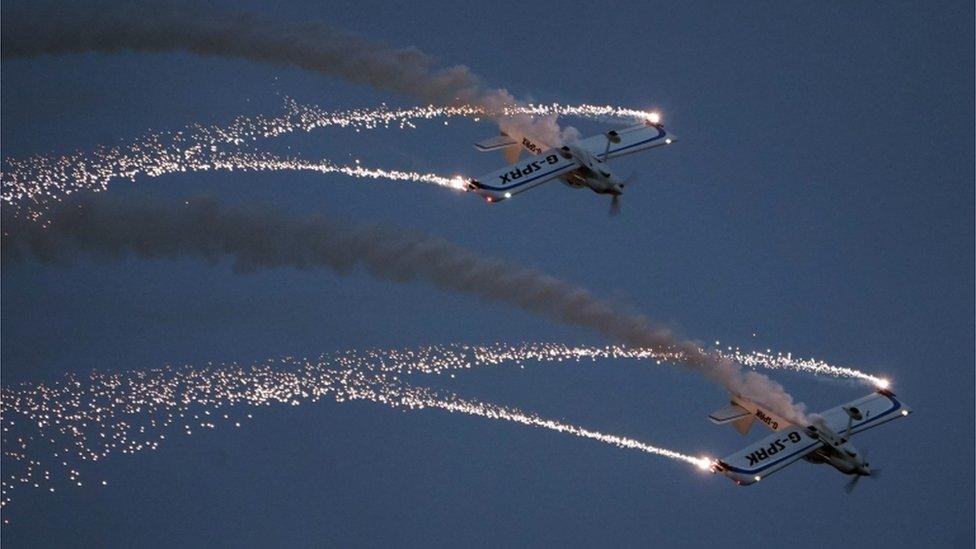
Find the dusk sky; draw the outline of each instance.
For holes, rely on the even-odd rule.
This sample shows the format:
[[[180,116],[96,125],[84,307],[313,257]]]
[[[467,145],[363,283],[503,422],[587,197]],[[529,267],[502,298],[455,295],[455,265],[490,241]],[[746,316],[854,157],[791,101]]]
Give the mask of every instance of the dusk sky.
[[[445,67],[460,64],[520,100],[621,106],[658,111],[679,142],[611,162],[616,174],[636,173],[616,217],[608,216],[609,197],[551,182],[495,206],[469,194],[427,184],[294,171],[177,173],[112,180],[103,196],[124,203],[175,205],[202,200],[302,217],[321,214],[348,222],[435,235],[477,254],[542,271],[698,342],[811,357],[885,377],[915,414],[854,438],[884,475],[845,493],[846,477],[827,465],[799,463],[747,488],[683,463],[553,431],[437,410],[402,410],[367,402],[323,401],[242,409],[248,421],[184,435],[177,429],[154,451],[112,455],[90,469],[92,482],[49,490],[18,487],[3,510],[2,541],[12,547],[516,546],[771,547],[972,547],[974,543],[974,199],[974,10],[972,2],[822,3],[731,3],[401,2],[335,0],[331,2],[219,2],[193,12],[200,18],[241,11],[282,26],[318,20],[370,40],[419,49]],[[285,267],[240,271],[227,259],[111,257],[80,253],[53,263],[5,259],[2,271],[2,385],[51,383],[70,373],[141,371],[171,365],[243,364],[361,349],[403,349],[442,344],[615,344],[594,331],[560,324],[497,300],[444,290],[425,280],[390,281],[358,268],[345,272]],[[180,51],[11,55],[8,34],[0,76],[4,193],[13,161],[95,150],[194,125],[226,125],[239,116],[279,116],[288,100],[330,110],[427,104],[423,99],[292,66]],[[413,383],[699,456],[723,457],[768,434],[758,426],[746,436],[709,422],[706,414],[729,403],[724,389],[688,369],[646,361],[601,359],[593,363],[488,367],[409,379]],[[476,152],[473,143],[499,133],[489,120],[416,121],[416,129],[298,131],[259,142],[262,151],[391,169],[477,177],[505,165],[500,155]],[[815,412],[870,393],[870,384],[800,373],[764,371]],[[3,30],[28,14],[59,13],[51,3],[5,2]],[[566,117],[559,122],[590,136],[620,123]],[[139,29],[167,5],[125,11]],[[118,14],[115,4],[101,2],[75,12]]]

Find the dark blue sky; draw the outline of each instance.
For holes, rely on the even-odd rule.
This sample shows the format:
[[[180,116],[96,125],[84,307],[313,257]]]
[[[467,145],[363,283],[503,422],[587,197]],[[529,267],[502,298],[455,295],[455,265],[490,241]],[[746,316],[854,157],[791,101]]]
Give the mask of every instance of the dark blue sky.
[[[350,219],[419,228],[483,253],[530,265],[628,305],[691,337],[782,350],[885,373],[916,415],[865,434],[859,443],[886,475],[844,495],[844,478],[831,468],[802,463],[747,489],[668,461],[567,436],[433,411],[404,413],[364,403],[260,410],[249,428],[172,441],[150,456],[115,457],[105,465],[112,486],[19,497],[2,538],[13,546],[82,544],[101,546],[431,545],[858,546],[864,547],[973,546],[974,255],[973,8],[972,3],[616,5],[424,2],[422,6],[359,0],[267,6],[254,2],[224,4],[293,20],[321,18],[371,38],[417,47],[449,64],[465,63],[492,84],[540,101],[609,103],[659,109],[679,145],[620,160],[618,170],[641,174],[623,200],[623,215],[608,219],[606,198],[552,183],[493,208],[474,198],[424,186],[301,174],[190,174],[119,184],[109,192],[172,199],[209,195],[228,203],[266,203],[298,213],[324,211]],[[395,285],[358,274],[277,270],[238,275],[227,264],[129,259],[112,263],[81,260],[58,266],[6,265],[2,274],[2,382],[49,378],[62,372],[303,355],[360,347],[399,347],[451,342],[534,341],[601,342],[592,334],[561,327],[509,307],[439,292],[426,283]],[[413,101],[304,71],[215,58],[124,53],[4,60],[1,79],[3,157],[68,152],[193,123],[224,123],[237,114],[278,113],[284,94],[328,109]],[[724,404],[723,392],[699,377],[667,367],[605,363],[592,368],[475,371],[442,384],[451,390],[694,453],[729,454],[746,440],[708,423],[704,414]],[[496,168],[500,158],[475,152],[469,144],[496,131],[484,123],[431,123],[409,134],[394,130],[356,134],[327,130],[280,139],[309,156],[359,157],[370,165],[476,175]],[[775,377],[816,410],[866,393],[865,387],[782,374]],[[586,134],[600,130],[594,123],[574,123]]]

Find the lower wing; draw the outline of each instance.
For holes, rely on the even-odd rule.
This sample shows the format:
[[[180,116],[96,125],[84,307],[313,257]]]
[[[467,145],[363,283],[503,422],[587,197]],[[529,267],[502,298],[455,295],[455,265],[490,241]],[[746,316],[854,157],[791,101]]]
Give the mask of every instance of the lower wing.
[[[540,155],[511,165],[479,178],[470,180],[468,184],[468,189],[484,197],[488,202],[496,202],[509,198],[519,193],[566,174],[580,167],[574,160],[565,158],[555,149],[544,150]]]
[[[751,484],[799,460],[819,448],[823,443],[817,438],[813,438],[802,429],[797,427],[792,427],[775,433],[715,463],[715,470],[724,474],[741,485]]]

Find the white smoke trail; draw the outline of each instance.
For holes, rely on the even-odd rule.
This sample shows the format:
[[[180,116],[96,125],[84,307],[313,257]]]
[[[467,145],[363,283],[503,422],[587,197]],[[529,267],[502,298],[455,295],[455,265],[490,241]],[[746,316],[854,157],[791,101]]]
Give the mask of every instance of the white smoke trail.
[[[531,116],[517,112],[500,113],[508,106],[521,105],[507,90],[489,87],[482,78],[461,64],[437,70],[437,60],[415,48],[399,48],[351,34],[321,21],[286,22],[257,13],[215,13],[140,5],[136,7],[96,4],[33,3],[27,8],[8,10],[0,23],[0,54],[5,59],[88,52],[114,53],[125,50],[150,53],[182,52],[245,59],[255,62],[297,67],[413,97],[429,103],[448,105],[473,105],[488,111],[503,129],[513,128],[552,145],[560,144],[567,135],[574,135],[574,129],[565,134],[556,123],[556,116],[540,111]]]
[[[89,52],[114,53],[125,50],[148,53],[188,52],[201,55],[246,59],[253,62],[296,67],[439,104],[458,102],[483,104],[492,98],[507,97],[512,102],[506,91],[489,89],[481,78],[462,65],[439,69],[435,68],[436,60],[414,48],[397,48],[346,32],[322,21],[286,22],[258,13],[214,13],[177,7],[144,5],[132,6],[82,2],[71,4],[37,2],[20,9],[8,10],[0,24],[0,50],[4,59]]]
[[[584,328],[626,345],[674,354],[677,362],[703,374],[732,392],[764,404],[788,420],[807,424],[802,405],[796,404],[781,385],[754,371],[743,371],[731,360],[702,350],[699,346],[638,315],[623,312],[578,287],[530,269],[496,259],[482,257],[447,241],[416,232],[347,225],[320,215],[300,220],[275,212],[239,210],[223,211],[212,201],[200,200],[170,208],[159,204],[141,205],[104,199],[70,204],[53,213],[49,227],[30,222],[7,222],[1,251],[8,260],[31,254],[44,261],[68,256],[75,250],[92,251],[111,258],[131,253],[146,257],[196,257],[209,260],[231,258],[238,269],[282,267],[309,268],[325,267],[344,273],[360,265],[375,277],[398,282],[421,279],[445,290],[505,303],[565,324]]]

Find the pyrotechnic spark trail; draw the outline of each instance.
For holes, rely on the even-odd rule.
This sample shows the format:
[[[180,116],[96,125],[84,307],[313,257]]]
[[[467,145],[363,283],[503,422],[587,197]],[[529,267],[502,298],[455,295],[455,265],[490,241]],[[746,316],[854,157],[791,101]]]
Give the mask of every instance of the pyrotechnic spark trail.
[[[528,343],[517,345],[496,344],[486,345],[445,344],[409,349],[347,351],[324,355],[312,360],[287,357],[244,367],[233,363],[202,368],[180,367],[118,373],[91,373],[86,380],[71,375],[52,384],[27,384],[3,389],[0,400],[0,424],[3,432],[4,470],[16,472],[2,478],[2,507],[11,501],[11,493],[21,487],[54,490],[59,484],[84,485],[83,477],[104,473],[91,468],[114,453],[129,454],[158,449],[169,433],[180,431],[187,435],[228,423],[238,427],[251,415],[246,409],[276,404],[296,406],[328,396],[337,402],[364,400],[407,409],[432,408],[544,428],[686,462],[706,469],[709,459],[694,457],[618,435],[603,433],[523,411],[407,384],[402,377],[413,375],[437,375],[460,370],[510,366],[524,369],[526,364],[571,364],[609,360],[674,361],[678,355],[620,346],[573,346],[556,343]],[[793,359],[791,354],[736,351],[734,358],[753,367],[792,370],[818,375],[880,383],[884,380],[854,369],[830,365],[813,359]]]
[[[256,171],[308,171],[325,174],[336,173],[355,178],[380,179],[426,183],[458,190],[464,190],[466,182],[462,176],[455,176],[450,178],[430,173],[362,167],[357,160],[355,165],[342,165],[326,160],[316,162],[295,158],[280,157],[264,153],[249,154],[239,153],[214,158],[210,164],[198,166],[197,170]]]
[[[423,347],[415,349],[364,351],[358,353],[372,356],[376,368],[386,373],[413,373],[438,374],[453,370],[508,364],[521,365],[525,363],[554,363],[608,360],[621,360],[654,361],[658,364],[681,362],[682,356],[678,351],[663,351],[619,345],[593,346],[573,346],[557,343],[538,342],[515,345],[500,343],[489,345],[446,344]],[[814,358],[796,358],[790,353],[767,351],[743,351],[737,347],[728,350],[706,349],[701,351],[714,353],[748,367],[756,369],[785,370],[838,379],[852,379],[872,384],[878,387],[887,387],[888,380],[853,368],[834,365]]]
[[[169,434],[181,431],[189,437],[197,430],[212,430],[220,423],[240,427],[241,422],[251,418],[250,408],[275,404],[295,406],[327,397],[337,402],[363,400],[403,409],[431,408],[552,430],[680,461],[706,469],[711,460],[706,457],[695,457],[619,435],[604,433],[511,408],[412,385],[401,379],[402,372],[412,370],[410,353],[393,353],[383,356],[374,352],[350,352],[321,357],[316,360],[285,358],[244,367],[234,364],[198,368],[186,367],[115,373],[92,372],[86,380],[70,375],[51,384],[27,384],[3,388],[0,397],[4,471],[0,509],[11,502],[14,491],[27,488],[54,492],[62,484],[84,486],[90,477],[100,475],[95,483],[107,484],[104,472],[95,467],[115,453],[131,454],[158,449]],[[390,363],[399,363],[398,373],[387,373]]]
[[[294,158],[282,158],[247,149],[259,140],[273,138],[289,133],[333,127],[360,131],[396,127],[403,129],[415,128],[418,120],[461,117],[479,120],[483,117],[538,116],[567,116],[598,119],[634,120],[653,120],[656,114],[613,106],[551,104],[547,105],[506,106],[497,113],[474,105],[361,109],[329,111],[287,100],[285,113],[277,117],[239,117],[226,126],[190,126],[180,131],[147,134],[125,146],[99,148],[89,153],[80,152],[58,157],[31,156],[25,159],[4,159],[1,201],[14,208],[14,212],[37,219],[51,202],[60,201],[78,191],[104,191],[113,180],[126,179],[133,181],[139,176],[156,177],[168,174],[217,170],[234,171],[304,170],[322,173],[337,173],[355,177],[427,183],[459,190],[464,190],[464,180],[461,176],[447,177],[434,174],[339,165],[326,160],[315,162]]]

